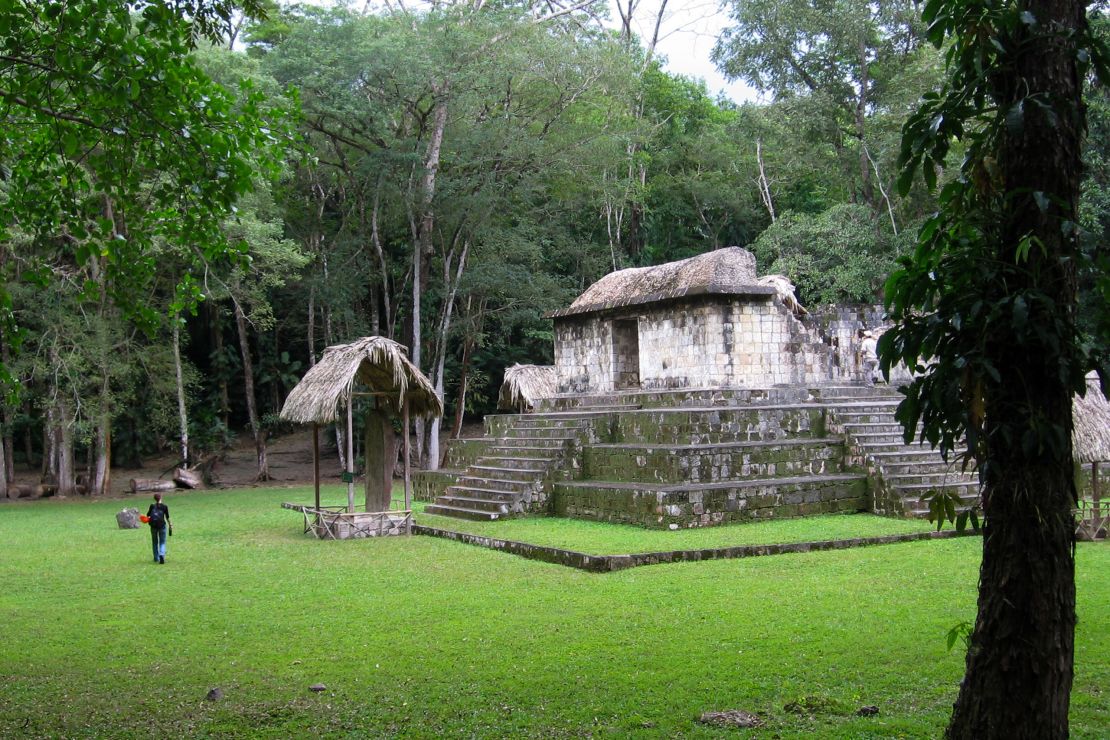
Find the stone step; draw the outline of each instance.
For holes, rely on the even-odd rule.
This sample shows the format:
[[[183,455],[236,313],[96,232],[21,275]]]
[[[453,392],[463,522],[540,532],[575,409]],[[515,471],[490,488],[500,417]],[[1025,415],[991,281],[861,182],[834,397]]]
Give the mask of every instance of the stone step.
[[[973,492],[977,497],[979,489],[979,483],[977,479],[974,481],[951,481],[941,484],[919,483],[914,483],[898,486],[897,490],[907,496],[920,496],[932,490],[947,490],[954,491],[962,495],[966,492]]]
[[[944,460],[937,450],[927,447],[915,445],[902,446],[906,449],[887,452],[876,452],[871,455],[882,465],[889,461],[894,462],[920,460]],[[958,455],[962,453],[962,449],[952,452],[950,460],[954,461]]]
[[[893,393],[889,388],[863,385],[845,385],[841,386],[824,386],[816,390],[822,401],[827,403],[848,402],[878,398],[893,400],[901,400],[901,394]]]
[[[450,492],[445,495],[437,498],[434,505],[468,508],[473,510],[488,511],[503,514],[510,514],[512,501],[504,501],[482,497],[468,496],[458,493]]]
[[[508,427],[501,430],[502,433],[489,439],[497,441],[514,440],[526,441],[530,440],[545,441],[555,441],[561,443],[569,442],[576,438],[577,432],[573,429],[562,427],[557,428],[535,427]]]
[[[920,443],[916,440],[907,445],[901,430],[892,432],[874,431],[855,433],[851,434],[852,441],[865,445],[870,445],[882,443],[896,443],[905,446],[915,446]]]
[[[534,480],[519,480],[485,477],[464,474],[458,477],[453,485],[458,486],[480,488],[490,490],[498,490],[518,494],[533,484]]]
[[[543,468],[529,468],[505,467],[482,464],[468,466],[467,474],[478,474],[488,477],[528,482],[532,481],[548,472]]]
[[[425,513],[450,517],[483,521],[495,521],[503,518],[507,518],[504,513],[472,509],[467,507],[442,504],[430,504],[425,509]]]
[[[563,448],[557,447],[551,447],[531,444],[503,445],[498,444],[489,446],[490,456],[495,457],[509,456],[510,457],[545,457],[551,459],[556,459],[559,453],[563,452]]]
[[[521,494],[513,492],[475,486],[458,484],[450,486],[442,496],[447,497],[458,497],[490,501],[501,503],[513,503],[521,499]]]
[[[550,450],[523,450],[519,448],[492,448],[489,453],[480,457],[474,464],[486,467],[497,467],[513,469],[525,469],[529,470],[546,469],[558,459],[549,455]]]
[[[897,475],[915,472],[925,474],[940,474],[945,473],[955,475],[963,474],[958,463],[944,462],[938,454],[932,458],[925,458],[903,461],[890,460],[883,462],[879,462],[879,469],[886,478]],[[974,468],[970,468],[966,475],[974,475]]]
[[[883,477],[886,482],[900,489],[913,484],[922,484],[935,486],[958,485],[978,482],[978,476],[973,473],[968,474],[954,473],[949,471],[931,472],[914,470],[906,473],[891,474],[884,473]]]
[[[582,428],[588,424],[588,419],[577,417],[563,413],[555,415],[531,415],[523,417],[501,417],[504,428],[514,429],[539,429],[572,431]]]
[[[903,428],[900,423],[892,421],[880,421],[878,422],[852,422],[843,424],[844,429],[849,435],[856,436],[860,434],[878,433],[903,435]]]
[[[563,449],[573,442],[572,438],[559,439],[528,437],[499,437],[490,440],[490,449],[542,449],[546,452],[552,452],[552,450]]]

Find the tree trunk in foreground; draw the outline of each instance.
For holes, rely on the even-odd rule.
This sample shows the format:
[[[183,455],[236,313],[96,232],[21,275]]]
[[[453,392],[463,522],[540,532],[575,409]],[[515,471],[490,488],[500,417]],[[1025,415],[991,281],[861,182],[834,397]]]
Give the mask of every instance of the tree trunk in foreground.
[[[238,332],[243,365],[245,396],[250,424],[256,448],[258,471],[256,481],[266,481],[271,479],[268,472],[267,454],[264,431],[261,427],[256,405],[253,380],[253,364],[251,359],[245,315],[237,302],[235,308],[235,318]]]
[[[1072,407],[1068,375],[1074,368],[1077,243],[1063,222],[1078,223],[1077,208],[1081,171],[1080,146],[1085,128],[1075,49],[1063,38],[1068,31],[1085,27],[1085,5],[1074,0],[1032,0],[1025,6],[1037,21],[1035,30],[1023,25],[1015,34],[1014,68],[991,71],[995,100],[1006,109],[1029,96],[1041,95],[1054,108],[1054,120],[1026,99],[1022,126],[1008,126],[996,156],[1006,196],[997,258],[1014,265],[1021,241],[1031,235],[1044,247],[1033,246],[1015,281],[1005,286],[1006,296],[989,296],[984,299],[1040,294],[1047,298],[1030,306],[1028,325],[1044,329],[1047,339],[1015,321],[1014,335],[988,337],[985,353],[1002,375],[984,394],[986,456],[981,469],[985,520],[978,613],[967,657],[967,669],[947,732],[948,738],[977,739],[1066,738],[1074,654],[1075,603],[1073,507],[1076,501],[1070,436]],[[1042,444],[1030,451],[1023,437],[1039,430]],[[1059,431],[1056,439],[1043,430]]]
[[[365,429],[365,503],[367,512],[390,510],[391,503],[393,472],[397,457],[397,441],[390,417],[380,409],[368,410],[364,417]]]

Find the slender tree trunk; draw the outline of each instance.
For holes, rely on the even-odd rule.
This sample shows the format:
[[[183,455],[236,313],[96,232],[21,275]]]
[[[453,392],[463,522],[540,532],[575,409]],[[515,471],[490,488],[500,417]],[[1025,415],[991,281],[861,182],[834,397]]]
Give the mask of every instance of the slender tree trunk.
[[[59,399],[55,415],[56,424],[54,431],[55,436],[56,464],[55,479],[58,497],[66,497],[75,495],[75,477],[73,459],[72,427],[68,405],[63,401]]]
[[[268,469],[266,444],[264,431],[261,426],[256,406],[253,375],[253,365],[250,353],[248,334],[245,316],[240,305],[236,302],[234,310],[243,363],[245,396],[250,424],[256,448],[258,470],[256,480],[261,481],[271,480]]]
[[[338,422],[334,424],[334,430],[336,439],[337,455],[341,470],[347,470],[346,455],[345,435],[342,428],[344,425]],[[324,322],[324,338],[326,347],[331,346],[333,342],[331,314],[329,306],[326,305],[322,307]],[[323,259],[325,281],[328,277],[326,255]]]
[[[111,403],[109,378],[106,371],[102,378],[96,431],[94,465],[89,485],[89,495],[106,495],[110,494],[111,476],[112,408]]]
[[[176,314],[173,318],[172,345],[175,367],[175,376],[178,411],[179,433],[179,451],[182,466],[188,467],[190,458],[187,409],[183,377],[183,371],[180,347],[180,316]]]
[[[227,376],[230,368],[225,366],[226,361],[223,332],[221,323],[219,306],[214,303],[210,303],[209,314],[214,350],[222,371],[219,378],[218,385],[221,420],[225,429],[230,429],[230,397]]]
[[[14,482],[14,455],[13,420],[12,407],[5,401],[0,400],[0,408],[2,408],[3,433],[0,442],[3,446],[4,465],[0,472],[8,483]],[[10,349],[2,331],[0,331],[0,361],[6,367],[11,368]],[[27,458],[27,464],[31,465],[31,457]],[[4,250],[0,249],[0,255]]]
[[[314,367],[315,362],[315,287],[313,286],[310,290],[308,302],[307,321],[307,328],[308,368]]]
[[[35,466],[33,443],[33,439],[31,425],[24,426],[23,443],[27,466],[29,470],[33,470]],[[30,401],[24,401],[24,416],[29,419],[33,418],[33,410]],[[45,446],[42,451],[45,457]]]
[[[0,498],[9,498],[9,481],[6,474],[0,474]],[[0,471],[7,471],[7,453],[4,445],[0,445]]]
[[[997,102],[1005,109],[1031,95],[1052,102],[1053,117],[1026,103],[1022,126],[1006,128],[996,160],[1007,193],[1002,215],[1002,239],[995,259],[1013,265],[1021,244],[1030,235],[1037,240],[1014,283],[1006,286],[1007,297],[1031,293],[1045,296],[1031,307],[1029,319],[1053,335],[1039,347],[1002,335],[987,339],[986,354],[1002,379],[990,386],[985,399],[986,458],[981,467],[985,521],[978,612],[967,658],[967,669],[947,732],[949,738],[1068,738],[1068,708],[1073,679],[1075,606],[1073,506],[1076,502],[1071,443],[1072,416],[1071,391],[1063,377],[1075,368],[1076,265],[1078,252],[1074,231],[1061,228],[1065,222],[1076,223],[1081,172],[1080,146],[1085,128],[1079,75],[1068,33],[1085,28],[1085,4],[1073,0],[1029,0],[1027,10],[1037,21],[1034,29],[1020,24],[1014,34],[1012,64],[991,73]],[[1060,436],[1032,451],[1002,430],[1060,430]]]
[[[475,342],[473,336],[467,336],[464,341],[460,366],[457,398],[454,422],[452,427],[451,438],[455,439],[459,438],[464,419],[466,395],[468,388],[468,378],[471,358]]]

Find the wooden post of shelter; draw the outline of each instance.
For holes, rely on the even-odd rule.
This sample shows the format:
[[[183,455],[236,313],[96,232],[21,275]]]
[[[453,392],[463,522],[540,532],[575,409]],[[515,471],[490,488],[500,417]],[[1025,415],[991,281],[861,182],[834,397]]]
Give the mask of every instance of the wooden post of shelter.
[[[402,406],[403,421],[402,425],[403,441],[404,469],[404,508],[407,512],[411,510],[411,491],[410,458],[409,419],[409,406],[406,401]],[[411,516],[407,519],[406,530],[406,534],[411,534]]]
[[[354,464],[353,457],[354,453],[353,438],[353,409],[354,397],[353,394],[348,398],[347,409],[347,473],[348,513],[354,513]]]
[[[313,472],[315,503],[315,507],[318,513],[321,507],[320,494],[320,460],[319,437],[319,423],[313,422]],[[315,525],[319,525],[319,515],[317,512]]]
[[[1092,489],[1093,511],[1096,522],[1101,521],[1100,491],[1099,488],[1099,461],[1092,461]]]

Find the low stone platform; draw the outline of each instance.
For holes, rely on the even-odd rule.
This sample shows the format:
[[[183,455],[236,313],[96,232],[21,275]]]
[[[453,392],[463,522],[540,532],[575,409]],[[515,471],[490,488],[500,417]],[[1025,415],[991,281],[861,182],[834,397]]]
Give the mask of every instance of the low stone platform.
[[[707,526],[741,521],[866,510],[868,506],[867,477],[861,474],[842,474],[768,478],[701,484],[662,485],[589,481],[562,482],[555,485],[554,510],[555,515],[598,521],[634,524],[650,528],[683,528]]]
[[[969,504],[978,494],[976,474],[956,471],[929,448],[904,444],[894,413],[900,397],[889,388],[858,385],[629,392],[575,398],[560,397],[541,402],[537,413],[488,415],[484,438],[452,441],[447,448],[447,470],[420,473],[413,479],[417,500],[434,501],[428,512],[468,518],[493,519],[537,513],[653,527],[697,527],[739,520],[861,510],[893,516],[923,517],[928,513],[921,496],[935,490],[955,491]]]

